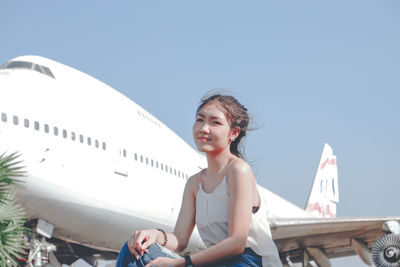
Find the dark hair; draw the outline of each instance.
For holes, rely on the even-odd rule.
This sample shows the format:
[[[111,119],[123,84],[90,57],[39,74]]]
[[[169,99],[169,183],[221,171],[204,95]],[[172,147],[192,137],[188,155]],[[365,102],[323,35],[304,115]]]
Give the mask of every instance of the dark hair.
[[[225,110],[228,121],[229,119],[232,128],[240,127],[240,132],[236,139],[231,142],[230,149],[231,153],[243,159],[243,150],[241,147],[239,150],[239,144],[242,138],[246,135],[246,131],[249,124],[250,118],[247,111],[249,111],[243,105],[239,103],[237,99],[230,95],[212,94],[214,95],[207,95],[202,98],[196,112],[196,116],[203,107],[207,104],[218,101],[222,105]]]

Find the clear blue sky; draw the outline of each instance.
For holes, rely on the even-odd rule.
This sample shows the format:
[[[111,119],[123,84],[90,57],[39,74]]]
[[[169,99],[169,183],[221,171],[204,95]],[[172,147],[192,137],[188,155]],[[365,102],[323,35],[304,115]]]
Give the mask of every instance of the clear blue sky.
[[[255,130],[249,133],[246,146],[248,160],[253,164],[259,184],[303,207],[309,193],[324,143],[330,144],[338,158],[340,197],[337,216],[399,216],[400,163],[400,1],[378,1],[367,0],[341,1],[170,1],[6,1],[0,3],[0,64],[16,56],[32,54],[47,57],[78,69],[97,78],[121,92],[152,113],[193,146],[191,129],[197,104],[203,94],[212,88],[226,88],[232,91],[249,110],[253,117]],[[336,266],[350,266],[350,263],[336,262]]]

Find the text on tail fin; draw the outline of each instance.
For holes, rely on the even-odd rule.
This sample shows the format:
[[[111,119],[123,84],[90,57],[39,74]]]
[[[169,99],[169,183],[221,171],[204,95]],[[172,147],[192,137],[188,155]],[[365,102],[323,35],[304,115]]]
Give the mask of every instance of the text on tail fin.
[[[337,160],[335,155],[333,155],[333,151],[331,147],[327,144],[325,144],[318,167],[317,171],[310,194],[308,200],[306,207],[306,211],[316,216],[323,217],[336,217],[336,205],[339,201],[338,179],[337,166]]]

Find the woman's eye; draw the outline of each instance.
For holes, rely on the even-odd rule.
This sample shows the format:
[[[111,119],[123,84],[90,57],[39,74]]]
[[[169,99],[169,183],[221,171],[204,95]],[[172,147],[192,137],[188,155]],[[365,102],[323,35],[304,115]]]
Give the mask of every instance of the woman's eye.
[[[216,125],[221,125],[221,123],[217,121],[214,121],[213,124]]]
[[[199,118],[195,120],[197,121],[195,122],[202,122],[203,120]]]

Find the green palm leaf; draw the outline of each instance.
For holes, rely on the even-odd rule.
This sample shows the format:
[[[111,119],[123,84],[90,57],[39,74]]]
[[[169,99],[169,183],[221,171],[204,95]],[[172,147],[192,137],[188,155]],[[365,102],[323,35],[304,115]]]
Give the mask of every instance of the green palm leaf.
[[[26,174],[21,166],[21,161],[17,160],[19,156],[16,152],[9,155],[4,153],[0,155],[0,267],[16,266],[19,264],[14,260],[17,258],[21,258],[21,255],[25,253],[25,243],[24,236],[28,233],[28,229],[24,225],[26,218],[24,211],[20,205],[16,203],[15,194],[12,190],[11,185],[18,185],[22,183],[21,178]]]

